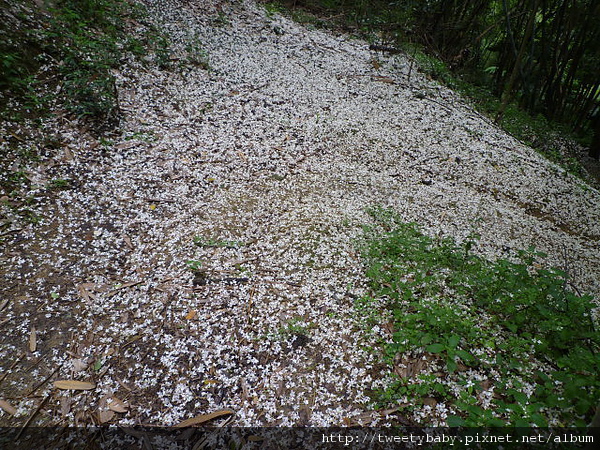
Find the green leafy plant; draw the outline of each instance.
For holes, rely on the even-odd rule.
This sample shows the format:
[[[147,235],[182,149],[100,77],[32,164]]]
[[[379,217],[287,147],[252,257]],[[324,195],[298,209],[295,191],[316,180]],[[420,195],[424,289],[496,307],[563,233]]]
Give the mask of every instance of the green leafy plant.
[[[596,375],[600,362],[600,336],[590,314],[594,306],[591,297],[578,295],[566,289],[566,274],[559,269],[545,269],[537,261],[544,256],[532,248],[518,253],[516,262],[503,259],[489,261],[473,254],[474,237],[459,245],[449,239],[435,239],[421,234],[415,224],[403,223],[392,211],[372,210],[376,226],[365,227],[366,237],[361,245],[374,298],[385,298],[393,316],[394,331],[390,342],[383,345],[388,363],[393,366],[400,360],[409,366],[422,357],[429,361],[429,369],[422,368],[420,373],[398,378],[381,396],[382,401],[391,402],[410,394],[413,405],[419,405],[423,397],[432,397],[451,406],[456,414],[449,416],[447,422],[452,425],[485,426],[534,424],[542,427],[550,424],[585,426],[600,398],[600,382]],[[361,315],[372,300],[367,297],[359,302]],[[465,386],[459,396],[453,386]],[[484,391],[491,395],[486,402],[482,400]]]
[[[197,260],[190,260],[186,261],[186,263],[187,267],[193,272],[197,272],[201,270],[202,266],[202,262]]]
[[[307,336],[311,329],[315,327],[315,324],[311,323],[306,323],[302,317],[294,317],[285,322],[287,323],[278,329],[277,332],[270,336],[277,339],[287,339],[293,336]]]
[[[87,119],[99,131],[112,128],[118,123],[119,109],[115,80],[110,70],[119,66],[122,58],[129,52],[139,57],[154,52],[159,60],[169,61],[169,43],[162,33],[150,24],[142,31],[129,29],[127,24],[133,19],[140,19],[145,13],[141,6],[124,0],[57,0],[46,4],[43,9],[33,8],[19,25],[19,14],[8,15],[16,21],[14,29],[0,27],[0,57],[4,69],[0,81],[0,89],[7,92],[14,101],[0,105],[2,114],[17,120],[24,117],[42,116],[55,109],[65,109],[76,117]],[[26,0],[15,0],[14,7],[16,11],[28,10]]]
[[[267,14],[267,17],[271,18],[272,17],[276,14],[280,14],[284,11],[284,7],[279,3],[273,2],[268,2],[263,5],[264,8]]]
[[[65,179],[54,179],[49,182],[48,186],[50,189],[54,189],[58,190],[63,189],[68,189],[70,186],[70,181]]]

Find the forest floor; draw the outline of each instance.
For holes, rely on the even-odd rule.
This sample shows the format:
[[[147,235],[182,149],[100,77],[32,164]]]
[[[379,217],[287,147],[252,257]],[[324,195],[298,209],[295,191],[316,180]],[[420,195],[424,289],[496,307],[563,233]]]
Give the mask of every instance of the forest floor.
[[[47,127],[59,143],[25,173],[35,186],[33,212],[40,222],[26,223],[12,213],[5,200],[2,238],[0,320],[0,398],[14,407],[14,414],[0,413],[0,424],[20,426],[34,414],[32,425],[98,424],[171,426],[192,417],[221,411],[235,425],[369,425],[426,421],[443,425],[447,411],[442,407],[408,419],[391,410],[375,410],[369,394],[390,382],[389,371],[372,349],[388,335],[384,325],[365,331],[354,303],[368,288],[356,242],[369,218],[366,209],[376,205],[397,210],[405,220],[417,222],[426,233],[463,240],[475,232],[481,236],[475,251],[488,257],[513,256],[515,251],[532,245],[548,254],[547,263],[565,269],[578,289],[600,296],[600,192],[521,144],[471,108],[461,97],[417,71],[404,56],[371,52],[367,43],[342,34],[310,29],[248,2],[162,0],[147,2],[151,17],[173,41],[172,68],[163,70],[130,59],[116,74],[123,117],[120,134],[99,140],[74,121],[53,121]],[[53,383],[58,380],[90,382],[90,390],[59,390]]]

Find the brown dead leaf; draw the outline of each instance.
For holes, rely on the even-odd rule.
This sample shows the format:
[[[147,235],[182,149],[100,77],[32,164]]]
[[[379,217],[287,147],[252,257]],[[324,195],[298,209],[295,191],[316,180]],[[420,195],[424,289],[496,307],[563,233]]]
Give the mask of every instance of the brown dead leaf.
[[[121,387],[122,387],[128,391],[131,392],[132,390],[132,388],[125,384],[122,380],[118,379],[117,380],[117,381]]]
[[[298,427],[299,426],[306,426],[309,422],[312,415],[312,411],[310,407],[307,405],[302,405],[299,409],[298,413],[299,419]]]
[[[79,295],[87,302],[91,301],[90,300],[90,299],[94,300],[96,296],[89,291],[93,289],[97,286],[93,283],[82,283],[77,286],[77,288]]]
[[[119,290],[134,286],[135,286],[142,283],[141,279],[140,281],[135,281],[123,283],[119,285],[119,286],[112,290],[108,293],[108,296],[111,297],[118,293]]]
[[[71,362],[74,372],[76,373],[84,371],[88,368],[88,364],[84,361],[80,359],[73,359]]]
[[[107,400],[107,404],[109,409],[112,411],[119,413],[124,413],[128,411],[129,405],[124,402],[116,397],[113,396],[108,399]]]
[[[60,410],[63,417],[67,415],[71,411],[71,407],[72,403],[71,397],[63,396],[62,396],[60,400]]]
[[[378,415],[378,411],[365,411],[365,412],[355,415],[351,418],[345,418],[344,421],[345,425],[350,426],[366,426],[370,423],[372,423],[374,418]]]
[[[190,320],[194,319],[195,318],[197,314],[195,310],[190,310],[186,316],[185,315],[185,319]]]
[[[392,336],[395,331],[395,327],[393,323],[391,322],[385,322],[382,327],[386,333],[387,332],[390,336],[391,334]]]
[[[461,363],[457,363],[457,371],[459,372],[463,372],[468,370],[468,367]]]
[[[385,76],[373,76],[370,78],[374,81],[378,81],[383,82],[389,84],[395,84],[395,82],[392,78]]]
[[[134,248],[134,247],[129,236],[128,235],[124,235],[122,236],[124,241],[128,248],[129,247],[132,251]]]
[[[393,408],[382,410],[379,411],[380,415],[384,417],[388,416],[391,414],[395,413],[400,410],[400,407],[396,407],[398,408]]]
[[[115,414],[116,413],[110,410],[101,410],[99,411],[98,412],[98,419],[100,423],[104,423],[108,422],[114,418]]]
[[[74,160],[74,156],[72,151],[67,147],[64,147],[64,150],[63,161],[72,161]]]
[[[178,428],[183,427],[187,427],[201,424],[211,420],[215,418],[227,415],[231,415],[235,413],[232,409],[222,409],[209,414],[205,414],[199,415],[193,418],[188,419],[174,426]]]
[[[491,380],[487,379],[485,380],[483,380],[480,384],[482,390],[489,390],[493,384]]]
[[[437,404],[438,403],[436,399],[431,397],[427,397],[422,400],[424,405],[429,405],[427,406],[435,407]]]
[[[81,381],[71,380],[59,380],[54,382],[54,387],[59,389],[68,390],[90,390],[95,388],[96,386],[94,383]]]
[[[4,400],[0,400],[0,408],[11,415],[16,415],[17,411],[18,410],[14,407],[8,402]]]
[[[122,149],[123,150],[132,148],[139,145],[139,143],[133,140],[129,141],[125,141],[115,145],[114,147],[118,149]]]
[[[31,331],[29,338],[29,349],[31,352],[35,352],[37,348],[36,330],[35,327],[32,326]]]
[[[410,378],[419,374],[427,365],[427,361],[417,358],[413,358],[409,360],[404,359],[398,363],[395,364],[394,368],[394,372],[401,378]]]
[[[249,397],[249,393],[248,384],[245,378],[242,378],[241,381],[242,394],[242,398],[243,400],[247,400]]]
[[[246,157],[245,153],[240,150],[238,150],[237,153],[240,158],[245,162],[249,161],[248,160],[247,155]]]

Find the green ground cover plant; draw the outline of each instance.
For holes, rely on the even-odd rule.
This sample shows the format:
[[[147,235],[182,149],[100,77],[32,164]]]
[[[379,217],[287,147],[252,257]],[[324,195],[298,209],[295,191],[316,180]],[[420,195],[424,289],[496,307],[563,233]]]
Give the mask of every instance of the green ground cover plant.
[[[28,190],[40,187],[33,185],[27,175],[34,165],[63,147],[60,135],[49,134],[48,130],[53,117],[76,119],[84,127],[99,138],[103,152],[111,143],[104,137],[118,130],[121,113],[113,71],[129,59],[137,58],[144,64],[158,64],[170,60],[170,45],[163,33],[145,19],[147,15],[140,3],[128,0],[46,0],[42,2],[32,2],[28,0],[0,0],[0,119],[6,127],[6,143],[0,151],[0,191],[5,201],[0,204],[3,213],[22,217],[28,222],[40,221],[24,198]],[[70,188],[70,182],[61,178],[48,182],[48,191]]]
[[[110,70],[118,67],[124,58],[133,55],[139,57],[154,53],[158,62],[169,57],[169,44],[160,31],[148,23],[134,32],[131,26],[144,22],[145,12],[139,4],[125,0],[49,0],[32,6],[29,2],[19,0],[6,7],[7,15],[0,15],[3,23],[0,27],[0,56],[4,69],[0,79],[0,110],[3,118],[14,121],[39,118],[62,109],[76,118],[85,118],[98,132],[109,130],[117,126],[120,113],[115,79]]]
[[[407,411],[414,411],[428,401],[448,405],[451,412],[446,419],[449,426],[587,426],[600,399],[600,381],[596,375],[600,364],[600,337],[592,312],[596,305],[590,296],[578,295],[567,289],[566,274],[559,269],[542,267],[537,261],[544,255],[532,248],[519,252],[514,261],[503,259],[489,261],[474,254],[472,250],[476,237],[459,244],[450,239],[435,239],[422,234],[416,224],[403,222],[394,212],[375,208],[371,213],[375,225],[365,226],[365,239],[360,244],[373,294],[357,300],[357,311],[364,315],[366,324],[372,326],[378,319],[369,306],[375,304],[374,299],[384,298],[391,314],[392,330],[391,342],[383,343],[386,361],[396,374],[394,382],[377,396],[380,402],[402,404]]]

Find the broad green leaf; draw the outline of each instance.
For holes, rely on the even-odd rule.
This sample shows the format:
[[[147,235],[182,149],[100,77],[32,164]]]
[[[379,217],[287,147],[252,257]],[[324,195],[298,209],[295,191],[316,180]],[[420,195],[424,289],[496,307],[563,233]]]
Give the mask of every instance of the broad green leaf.
[[[426,351],[432,353],[438,353],[442,352],[445,348],[445,345],[438,343],[437,344],[433,344],[429,345],[426,347]]]
[[[548,425],[545,419],[541,414],[535,413],[531,415],[532,422],[533,421],[537,426],[542,427],[547,427]]]
[[[448,338],[448,346],[453,349],[455,349],[460,341],[461,338],[459,336],[453,335]]]
[[[448,416],[446,420],[449,427],[460,427],[465,425],[465,420],[458,416]]]
[[[497,418],[491,418],[493,419],[489,419],[486,421],[486,425],[492,427],[505,427],[506,425],[505,421],[502,420]]]
[[[456,355],[460,357],[463,361],[469,362],[473,360],[474,359],[472,355],[469,353],[463,350],[456,350]]]
[[[453,360],[449,359],[446,362],[447,368],[450,373],[452,373],[456,371],[457,367],[457,365]]]

